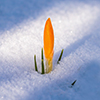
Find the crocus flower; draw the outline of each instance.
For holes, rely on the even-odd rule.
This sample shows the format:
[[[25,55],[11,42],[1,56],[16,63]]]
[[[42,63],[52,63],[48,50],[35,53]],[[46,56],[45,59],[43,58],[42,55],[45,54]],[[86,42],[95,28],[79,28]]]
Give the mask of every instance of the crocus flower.
[[[50,18],[48,18],[45,25],[44,32],[44,40],[43,38],[44,42],[44,51],[46,66],[46,73],[48,73],[52,71],[52,67],[53,67],[52,63],[54,51],[53,49],[54,47],[54,34],[52,24]]]

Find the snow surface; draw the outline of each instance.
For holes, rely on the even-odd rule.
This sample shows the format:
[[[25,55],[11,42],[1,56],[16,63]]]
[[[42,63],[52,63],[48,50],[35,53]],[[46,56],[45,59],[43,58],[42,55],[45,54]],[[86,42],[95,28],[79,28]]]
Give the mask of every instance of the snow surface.
[[[100,40],[100,4],[99,0],[91,1],[93,0],[75,0],[77,1],[71,0],[72,1],[64,0],[54,0],[56,1],[42,0],[0,0],[0,100],[99,100],[100,98]],[[41,49],[43,46],[43,30],[45,22],[48,17],[50,17],[54,28],[55,42],[54,52],[53,67],[53,71],[48,74],[42,75],[34,71],[34,66],[33,57],[35,53],[37,56],[37,61],[39,70],[41,70],[40,66],[41,64]],[[59,65],[57,65],[57,60],[62,49],[64,49],[64,53],[61,61]],[[75,81],[73,80],[77,80],[73,87],[71,84]]]

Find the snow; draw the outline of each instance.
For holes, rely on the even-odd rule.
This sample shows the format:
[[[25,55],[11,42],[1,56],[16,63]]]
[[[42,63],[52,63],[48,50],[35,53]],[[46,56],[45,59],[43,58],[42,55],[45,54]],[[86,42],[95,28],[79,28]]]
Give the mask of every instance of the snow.
[[[83,0],[78,0],[74,1],[74,0],[69,1],[65,0],[58,0],[52,1],[44,0],[40,1],[32,0],[1,0],[0,3],[0,100],[58,100],[99,100],[100,96],[100,85],[99,87],[100,81],[100,20],[99,22],[100,16],[100,4],[99,0],[93,1],[86,0],[82,1]],[[34,65],[33,58],[34,54],[36,54],[39,72],[42,69],[40,68],[41,62],[41,49],[43,46],[43,30],[46,20],[50,16],[53,26],[54,30],[55,42],[54,50],[53,67],[53,71],[48,74],[42,75],[34,71]],[[57,60],[62,49],[64,49],[64,51],[60,64],[57,64]],[[76,79],[77,81],[73,86],[71,85]]]

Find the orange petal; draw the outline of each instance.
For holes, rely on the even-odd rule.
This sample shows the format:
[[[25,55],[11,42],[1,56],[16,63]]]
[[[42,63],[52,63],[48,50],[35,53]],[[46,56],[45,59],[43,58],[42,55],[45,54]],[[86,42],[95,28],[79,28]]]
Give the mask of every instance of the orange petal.
[[[54,50],[53,52],[54,44],[54,34],[52,24],[50,18],[48,18],[45,25],[44,32],[44,50],[45,58],[48,59],[52,59],[53,58],[53,54]]]

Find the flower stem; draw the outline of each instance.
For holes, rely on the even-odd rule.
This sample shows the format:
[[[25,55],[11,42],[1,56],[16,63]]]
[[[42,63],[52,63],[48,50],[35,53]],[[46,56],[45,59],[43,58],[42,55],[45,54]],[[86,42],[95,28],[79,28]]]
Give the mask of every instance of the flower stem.
[[[48,73],[52,71],[53,63],[52,65],[52,60],[47,60],[46,58],[46,73]]]

